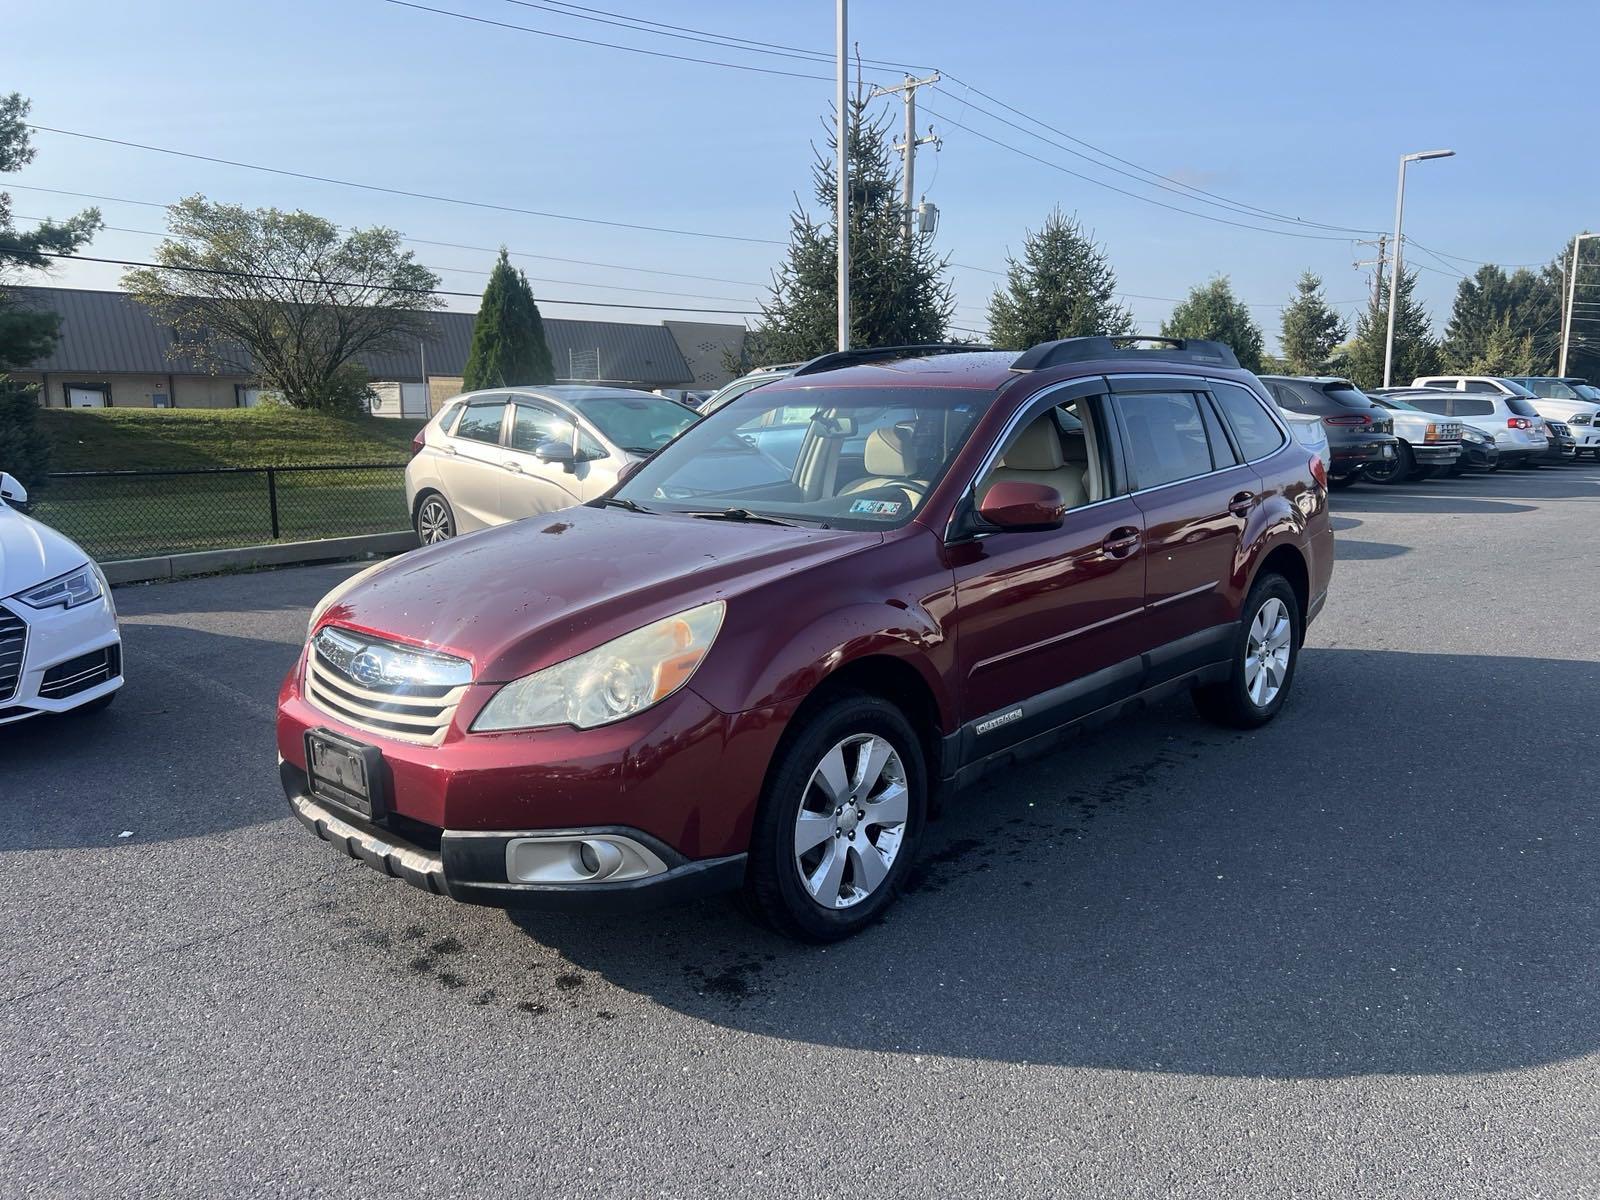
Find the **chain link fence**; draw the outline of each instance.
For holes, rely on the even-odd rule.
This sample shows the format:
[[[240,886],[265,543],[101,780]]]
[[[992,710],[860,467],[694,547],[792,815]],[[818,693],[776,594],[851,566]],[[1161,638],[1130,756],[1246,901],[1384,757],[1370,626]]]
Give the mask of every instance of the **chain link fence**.
[[[47,485],[31,496],[30,513],[78,542],[96,560],[105,561],[291,541],[402,531],[411,526],[404,488],[404,464],[388,464],[65,472],[49,474]]]

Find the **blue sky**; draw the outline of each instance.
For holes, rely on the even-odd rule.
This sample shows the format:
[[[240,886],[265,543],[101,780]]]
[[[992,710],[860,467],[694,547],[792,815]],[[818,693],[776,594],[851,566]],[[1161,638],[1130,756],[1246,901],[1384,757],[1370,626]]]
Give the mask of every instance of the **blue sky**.
[[[831,83],[656,58],[459,20],[376,0],[129,4],[85,0],[68,11],[34,4],[11,17],[14,49],[1,87],[29,95],[39,124],[392,187],[601,219],[782,241],[797,191],[809,205],[811,150],[832,97]],[[1323,224],[1377,230],[1392,224],[1396,158],[1405,151],[1450,146],[1458,157],[1412,167],[1405,231],[1436,252],[1509,264],[1548,261],[1578,229],[1600,227],[1600,164],[1590,133],[1600,115],[1600,78],[1563,62],[1562,45],[1594,20],[1592,5],[1466,3],[1224,4],[1062,5],[854,0],[850,30],[864,57],[932,66],[1119,158],[1246,205]],[[1351,234],[1246,216],[1129,179],[985,116],[1027,123],[951,81],[923,94],[923,119],[945,138],[942,151],[918,154],[918,187],[943,213],[936,244],[957,263],[958,325],[979,329],[994,270],[1055,204],[1075,214],[1106,244],[1124,293],[1173,298],[1216,272],[1228,274],[1270,334],[1300,270],[1323,274],[1331,300],[1359,302],[1367,289]],[[40,133],[36,164],[2,181],[19,215],[63,214],[84,203],[21,185],[164,202],[195,192],[238,203],[309,209],[344,224],[388,224],[415,238],[549,255],[522,260],[548,315],[653,320],[672,312],[570,307],[557,298],[752,310],[782,246],[611,228],[368,192]],[[786,46],[832,48],[832,0],[763,3],[596,0],[589,7]],[[433,7],[577,37],[825,76],[829,66],[631,32],[507,0],[417,0]],[[490,254],[422,245],[416,254],[457,291],[480,290]],[[1228,219],[1330,238],[1319,241],[1243,229],[1160,208],[983,141],[978,132],[1135,195]],[[1442,324],[1464,261],[1418,254],[1422,296]],[[87,253],[141,260],[155,239],[106,230]],[[102,202],[107,225],[160,231],[159,209]],[[80,263],[56,273],[65,286],[114,286],[118,269]],[[1160,299],[1130,299],[1142,328],[1152,332],[1172,306]]]

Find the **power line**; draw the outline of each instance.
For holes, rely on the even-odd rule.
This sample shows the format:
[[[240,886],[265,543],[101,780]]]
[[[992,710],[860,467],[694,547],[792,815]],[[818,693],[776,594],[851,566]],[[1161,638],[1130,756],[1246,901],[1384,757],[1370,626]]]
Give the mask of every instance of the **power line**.
[[[47,258],[174,271],[212,276],[322,285],[328,284],[328,280],[278,274],[191,266],[184,266],[52,252],[29,251]],[[636,310],[705,313],[729,315],[760,316],[758,311],[711,308],[694,308],[669,305],[577,300],[545,297],[539,303]],[[480,293],[427,288],[396,286],[381,290],[409,294],[445,296],[481,300]],[[20,245],[0,243],[0,249],[24,249]]]
[[[586,287],[683,298],[745,302],[744,298],[635,287],[538,276],[526,276],[530,281],[568,286]],[[435,272],[462,273],[485,277],[492,275],[491,271],[470,268],[446,267],[428,264],[420,264]],[[163,232],[114,226],[101,226],[108,231],[160,238],[171,236]],[[15,214],[17,219],[42,223],[46,219]]]
[[[1150,175],[1156,175],[1156,179],[1144,179],[1130,171],[1097,160],[1081,152],[987,110],[980,105],[968,103],[970,108],[1006,126],[1089,163],[1147,186],[1152,186],[1179,196],[1241,215],[1250,216],[1311,228],[1350,233],[1373,233],[1377,231],[1313,221],[1298,217],[1280,214],[1220,198],[1211,198],[1211,193],[1194,196],[1181,189],[1189,186],[1133,164],[1136,169]],[[991,97],[973,87],[974,92],[1025,118],[1081,144],[1088,144]],[[960,99],[947,89],[933,85],[937,90],[953,99]]]
[[[800,79],[830,81],[831,76],[809,74],[659,51],[550,31],[432,7],[407,0],[383,0],[389,4],[507,30],[517,31],[579,44],[624,51],[652,57]]]
[[[652,274],[708,282],[725,283],[739,286],[762,287],[766,285],[755,281],[710,276],[592,260],[586,260],[508,249],[507,253],[512,256],[547,261],[628,271],[633,273]],[[168,210],[172,208],[170,204],[119,197],[18,184],[7,182],[6,187],[71,197]],[[408,243],[497,254],[498,248],[419,238],[403,235],[402,240]],[[124,232],[150,232],[134,230],[120,230]]]
[[[1078,172],[984,133],[958,121],[926,108],[929,114],[990,143],[1050,168],[1086,182],[1157,207],[1214,222],[1244,229],[1307,240],[1350,242],[1351,238],[1329,234],[1317,234],[1253,225],[1181,207],[1142,195]]]
[[[495,211],[616,228],[753,244],[788,245],[784,241],[600,219],[421,192],[306,173],[82,132],[30,124],[25,127],[36,132],[55,134],[249,170],[380,193]],[[404,0],[385,0],[401,4]]]

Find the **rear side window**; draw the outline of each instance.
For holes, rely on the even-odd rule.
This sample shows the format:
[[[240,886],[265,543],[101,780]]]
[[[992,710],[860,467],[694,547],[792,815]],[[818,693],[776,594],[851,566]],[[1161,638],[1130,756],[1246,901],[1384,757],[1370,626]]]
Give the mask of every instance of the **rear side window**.
[[[454,431],[456,437],[494,444],[499,443],[501,426],[506,404],[503,400],[470,403],[463,413]]]
[[[1537,410],[1529,400],[1519,396],[1506,396],[1505,402],[1512,413],[1524,417],[1534,418],[1539,416]]]
[[[1363,410],[1372,406],[1372,400],[1354,386],[1346,385],[1330,385],[1322,389],[1324,393],[1341,406],[1352,409]]]
[[[1215,468],[1201,412],[1200,397],[1192,393],[1133,393],[1118,395],[1117,402],[1124,430],[1135,489],[1146,489],[1209,473]]]
[[[1484,417],[1494,415],[1495,409],[1493,400],[1461,397],[1454,400],[1454,406],[1453,415],[1471,417]]]
[[[1236,385],[1218,382],[1211,386],[1246,461],[1253,461],[1273,452],[1285,444],[1282,432],[1252,392]]]
[[[1463,384],[1461,390],[1472,393],[1497,393],[1502,390],[1486,380],[1466,380]]]
[[[1409,397],[1408,401],[1413,407],[1436,414],[1445,415],[1449,413],[1452,398],[1443,395],[1431,396],[1418,394]],[[1469,415],[1460,412],[1458,407],[1458,415]]]
[[[1300,411],[1306,411],[1308,406],[1297,390],[1288,385],[1275,382],[1268,382],[1268,387],[1280,407]]]

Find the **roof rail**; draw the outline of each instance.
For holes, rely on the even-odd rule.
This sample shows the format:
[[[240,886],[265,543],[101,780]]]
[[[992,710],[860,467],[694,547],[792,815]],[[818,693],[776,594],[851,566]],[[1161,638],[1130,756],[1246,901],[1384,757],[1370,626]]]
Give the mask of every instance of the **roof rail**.
[[[1239,370],[1240,365],[1232,349],[1218,341],[1134,335],[1076,337],[1038,344],[1023,352],[1013,363],[1011,369],[1015,371],[1034,371],[1069,363],[1129,357],[1211,365]],[[1161,342],[1162,349],[1133,349],[1130,343]]]
[[[992,347],[981,345],[930,343],[852,349],[827,353],[807,361],[793,372],[794,376],[813,374],[876,361],[957,353],[989,351]]]

